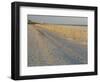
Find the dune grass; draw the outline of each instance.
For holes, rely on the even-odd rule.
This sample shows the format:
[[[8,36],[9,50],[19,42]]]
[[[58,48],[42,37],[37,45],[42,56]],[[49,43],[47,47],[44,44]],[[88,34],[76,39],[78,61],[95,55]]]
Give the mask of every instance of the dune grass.
[[[74,40],[82,44],[88,45],[87,44],[87,35],[88,37],[87,32],[87,26],[79,26],[65,25],[61,25],[47,24],[37,24],[35,25],[44,29],[46,29],[52,32],[58,33],[58,35],[64,37],[64,38]]]

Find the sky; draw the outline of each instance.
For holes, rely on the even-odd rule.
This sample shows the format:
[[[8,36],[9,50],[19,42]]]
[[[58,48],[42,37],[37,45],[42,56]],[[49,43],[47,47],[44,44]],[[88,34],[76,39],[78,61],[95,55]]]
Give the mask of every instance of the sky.
[[[43,23],[56,24],[63,24],[76,25],[87,25],[88,23],[88,18],[86,17],[78,17],[64,16],[57,16],[43,15],[28,15],[28,20],[30,20],[36,22]]]

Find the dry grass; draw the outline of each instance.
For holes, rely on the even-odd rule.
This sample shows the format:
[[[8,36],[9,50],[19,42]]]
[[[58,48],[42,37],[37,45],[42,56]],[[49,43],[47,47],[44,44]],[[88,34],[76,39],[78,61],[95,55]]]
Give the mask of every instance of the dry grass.
[[[65,38],[74,40],[83,44],[87,44],[87,27],[85,26],[78,26],[64,25],[60,25],[46,24],[35,24],[40,27],[48,30],[53,32],[58,33],[59,36],[65,37]]]

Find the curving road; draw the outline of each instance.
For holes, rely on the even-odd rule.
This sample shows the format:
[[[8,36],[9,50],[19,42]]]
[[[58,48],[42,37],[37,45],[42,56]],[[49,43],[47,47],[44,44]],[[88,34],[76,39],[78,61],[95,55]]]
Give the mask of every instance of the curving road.
[[[68,40],[63,38],[55,33],[34,25],[28,25],[28,66],[42,66],[57,65],[67,65],[82,64],[87,64],[87,47],[77,43],[74,41]]]

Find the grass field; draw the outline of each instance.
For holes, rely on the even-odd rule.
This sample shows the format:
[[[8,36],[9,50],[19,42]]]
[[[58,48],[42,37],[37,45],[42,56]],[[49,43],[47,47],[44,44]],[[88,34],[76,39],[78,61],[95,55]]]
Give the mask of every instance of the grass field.
[[[41,24],[28,24],[28,46],[27,44],[28,48],[28,61],[27,65],[30,66],[45,66],[62,65],[70,65],[83,64],[87,64],[88,62],[88,57],[87,48],[88,50],[86,43],[87,45],[87,38],[86,40],[87,36],[87,31],[86,27],[80,26],[61,25]],[[85,44],[84,45],[81,43],[85,42]]]
[[[66,25],[61,25],[47,24],[36,24],[36,26],[37,26],[50,31],[56,33],[60,36],[70,40],[73,40],[84,45],[87,45],[87,35],[88,37],[87,32],[87,26],[80,26]]]

